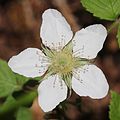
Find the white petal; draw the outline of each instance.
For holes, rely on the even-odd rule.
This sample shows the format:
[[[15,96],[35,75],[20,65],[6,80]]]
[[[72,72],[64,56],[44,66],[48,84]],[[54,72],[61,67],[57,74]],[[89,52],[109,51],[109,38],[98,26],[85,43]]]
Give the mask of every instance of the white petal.
[[[76,32],[74,39],[73,37],[73,42],[74,46],[73,51],[75,56],[78,56],[82,58],[92,59],[96,57],[98,52],[102,49],[103,45],[107,35],[107,31],[105,27],[103,25],[99,24],[94,24],[96,25],[91,25],[85,28],[86,29],[81,29],[80,31]]]
[[[69,25],[66,20],[62,15],[61,13],[56,10],[52,9],[49,9],[44,12],[42,17],[43,19],[41,27],[40,35],[42,39],[42,41],[43,43],[51,48],[53,48],[57,47],[57,48],[61,46],[61,48],[66,44],[72,39],[73,34]]]
[[[36,48],[28,48],[26,49],[19,54],[15,56],[14,56],[11,58],[10,59],[8,63],[9,66],[12,70],[13,71],[16,73],[23,75],[27,77],[34,77],[41,76],[47,69],[47,65],[48,63],[44,61],[47,61],[47,58],[43,58],[46,56],[42,53],[42,51]],[[44,62],[46,63],[43,63]]]
[[[109,88],[109,86],[105,77],[103,73],[97,66],[93,65],[86,65],[80,70],[81,69],[77,69],[75,73],[77,72],[77,74],[72,75],[74,76],[72,80],[72,86],[73,90],[79,95],[82,96],[88,96],[95,99],[99,99],[105,97],[107,95]]]
[[[38,102],[40,106],[44,112],[48,112],[52,110],[61,102],[66,99],[67,95],[67,87],[64,82],[64,81],[59,79],[58,76],[51,76],[46,80],[45,80],[39,85],[38,90]]]

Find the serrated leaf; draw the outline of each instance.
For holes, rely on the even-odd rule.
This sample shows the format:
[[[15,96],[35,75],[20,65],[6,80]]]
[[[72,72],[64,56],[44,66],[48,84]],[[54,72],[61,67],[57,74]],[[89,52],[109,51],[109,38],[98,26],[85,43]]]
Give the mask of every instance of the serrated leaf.
[[[0,97],[4,97],[9,95],[15,91],[20,90],[25,82],[29,80],[29,78],[24,77],[20,75],[13,73],[9,67],[8,66],[7,62],[6,62],[2,60],[0,60]]]
[[[92,14],[93,12],[93,15],[102,19],[113,21],[114,20],[120,15],[120,0],[81,0],[82,5],[87,9],[87,11],[91,12]]]
[[[119,25],[117,35],[118,43],[120,49],[120,23]]]
[[[109,108],[110,108],[109,116],[110,120],[120,120],[120,95],[119,94],[115,92],[111,92],[111,100]]]
[[[17,112],[16,116],[16,120],[33,120],[33,118],[31,110],[28,108],[23,107],[19,108],[19,110]]]

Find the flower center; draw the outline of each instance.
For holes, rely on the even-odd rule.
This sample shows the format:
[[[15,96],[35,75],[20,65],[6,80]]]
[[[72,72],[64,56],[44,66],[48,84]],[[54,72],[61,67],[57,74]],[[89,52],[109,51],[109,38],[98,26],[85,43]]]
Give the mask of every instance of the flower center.
[[[74,60],[71,53],[64,51],[59,51],[61,52],[56,52],[52,60],[52,65],[51,65],[53,70],[55,73],[66,74],[71,72],[74,66]]]
[[[58,51],[54,49],[50,49],[46,47],[43,47],[43,50],[46,55],[50,60],[50,64],[48,68],[48,77],[50,73],[52,75],[58,74],[65,82],[67,86],[71,89],[71,87],[72,75],[73,75],[75,71],[72,69],[75,69],[81,67],[86,64],[88,64],[89,61],[83,58],[75,57],[73,54],[73,46],[71,41],[70,43],[66,45],[63,49],[60,50],[62,51]]]
[[[59,74],[61,76],[67,76],[73,74],[73,69],[75,69],[81,67],[89,62],[87,61],[89,60],[87,60],[83,58],[75,57],[73,54],[73,46],[72,42],[69,42],[64,48],[59,51],[58,51],[54,49],[49,49],[45,47],[43,47],[44,52],[46,55],[46,56],[50,58],[50,65],[48,71],[53,74]]]

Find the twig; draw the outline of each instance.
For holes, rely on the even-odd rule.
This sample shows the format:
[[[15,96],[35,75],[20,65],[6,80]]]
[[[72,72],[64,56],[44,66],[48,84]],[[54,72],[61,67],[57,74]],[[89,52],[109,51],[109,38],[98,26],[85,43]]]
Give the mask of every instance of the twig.
[[[112,23],[108,29],[108,33],[110,33],[113,28],[114,30],[114,28],[119,26],[117,26],[120,22],[120,18],[116,20],[116,21]]]

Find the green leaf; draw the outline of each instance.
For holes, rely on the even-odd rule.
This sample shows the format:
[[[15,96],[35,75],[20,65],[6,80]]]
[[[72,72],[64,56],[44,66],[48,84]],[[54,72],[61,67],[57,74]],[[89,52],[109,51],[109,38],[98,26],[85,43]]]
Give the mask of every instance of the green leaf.
[[[37,97],[37,91],[29,91],[31,92],[24,93],[24,94],[19,96],[19,97],[15,99],[11,96],[9,99],[9,96],[3,105],[0,105],[0,115],[5,115],[5,114],[16,110],[17,109],[21,106],[30,106],[35,98]]]
[[[120,49],[120,23],[119,25],[117,35],[118,43]]]
[[[6,114],[7,113],[3,114],[3,111],[9,107],[11,107],[11,103],[12,104],[14,105],[16,102],[16,101],[13,96],[12,97],[11,95],[7,97],[4,103],[0,105],[0,120],[14,120],[14,115],[12,111],[8,111],[10,112]]]
[[[8,96],[6,100],[2,106],[3,107],[5,108],[12,104],[14,104],[16,101],[13,96],[9,95],[11,96]]]
[[[93,12],[93,15],[102,19],[113,21],[114,20],[120,15],[120,0],[81,0],[82,5],[87,9],[87,11],[91,12],[92,14]]]
[[[120,120],[120,95],[119,94],[115,92],[111,92],[111,98],[110,107],[109,105],[110,110],[109,114],[110,120]]]
[[[9,67],[7,63],[8,62],[6,62],[2,60],[0,60],[0,97],[4,97],[9,95],[15,91],[17,91],[21,89],[25,82],[29,80],[29,78],[24,77],[20,75],[13,73]]]
[[[17,110],[16,120],[33,120],[33,118],[31,110],[28,108],[22,107],[20,108],[19,108],[18,112]]]
[[[11,95],[7,97],[5,101],[1,106],[0,104],[0,118],[3,112],[4,113],[3,111],[7,109],[9,106],[10,108],[12,104],[13,106],[16,102],[16,99]],[[11,111],[10,110],[10,112],[11,112]],[[4,117],[5,117],[5,116],[4,115]],[[7,116],[6,115],[6,117],[7,117]]]

